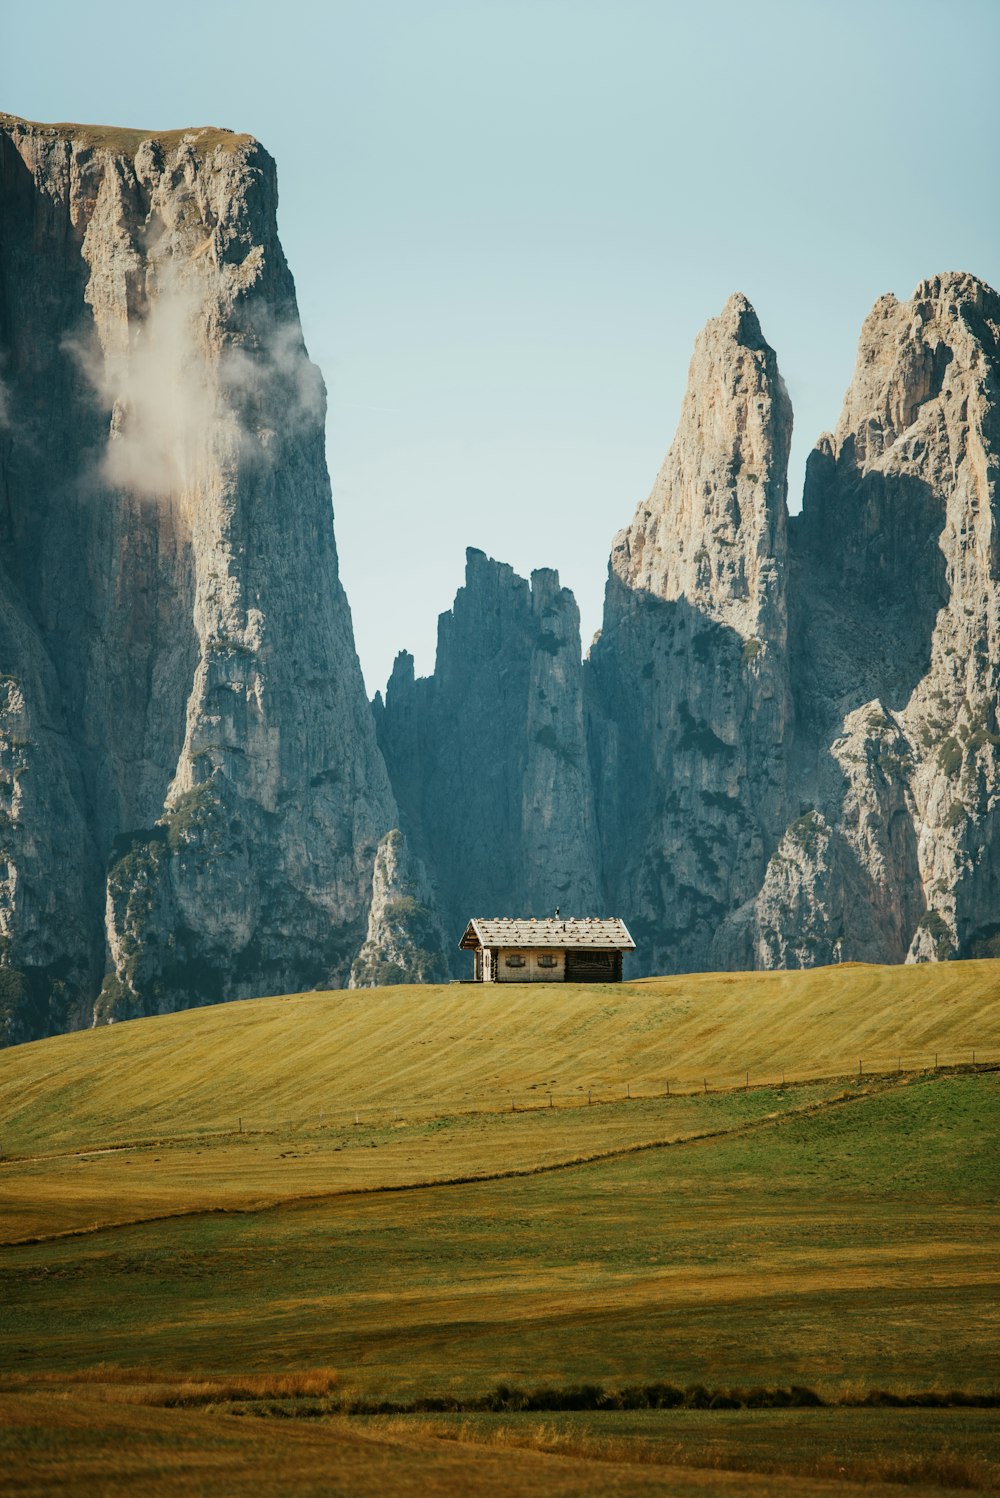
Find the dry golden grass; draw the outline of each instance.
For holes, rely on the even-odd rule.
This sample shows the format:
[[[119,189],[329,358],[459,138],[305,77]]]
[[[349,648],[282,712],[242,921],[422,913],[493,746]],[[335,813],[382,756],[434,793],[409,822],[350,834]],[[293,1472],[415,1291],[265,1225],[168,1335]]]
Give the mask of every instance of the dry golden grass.
[[[383,1434],[344,1420],[317,1422],[243,1419],[110,1403],[78,1392],[68,1399],[50,1394],[0,1395],[0,1457],[3,1461],[6,1490],[20,1498],[51,1498],[56,1492],[86,1498],[182,1498],[212,1492],[231,1498],[384,1498],[388,1492],[399,1498],[498,1498],[668,1498],[822,1498],[829,1494],[849,1498],[851,1488],[840,1481],[807,1481],[799,1476],[664,1467],[629,1458],[609,1460],[504,1444],[457,1442],[401,1425]],[[881,1483],[864,1488],[867,1498],[887,1498],[899,1490]]]
[[[758,1441],[774,1454],[791,1444],[791,1455],[747,1459],[745,1433],[715,1415],[703,1416],[701,1435],[688,1428],[679,1438],[670,1421],[660,1432],[589,1433],[560,1422],[498,1423],[491,1429],[441,1421],[255,1420],[146,1406],[98,1388],[0,1395],[0,1460],[4,1462],[5,1490],[22,1498],[49,1498],[57,1492],[84,1498],[184,1498],[212,1491],[236,1498],[396,1498],[520,1498],[743,1498],[844,1498],[861,1491],[869,1498],[890,1498],[904,1482],[911,1493],[941,1494],[991,1488],[991,1466],[975,1455],[976,1431],[968,1425],[899,1423],[900,1454],[839,1459],[834,1455],[803,1459],[797,1454],[803,1444],[830,1442],[830,1433],[806,1418],[795,1431],[787,1422],[761,1430]],[[860,1412],[850,1412],[838,1438],[849,1443],[858,1435]]]
[[[165,130],[140,129],[69,122],[48,123],[23,120],[16,116],[0,114],[5,125],[25,124],[74,141],[79,145],[95,149],[105,149],[120,155],[133,156],[143,141],[152,140],[167,152],[173,149],[189,136],[195,152],[201,156],[218,147],[230,153],[253,142],[252,137],[216,127],[204,126]]]
[[[857,1075],[859,1058],[869,1070],[919,1067],[977,1060],[1000,1059],[1000,960],[903,967],[845,966],[801,972],[689,975],[614,985],[450,985],[309,994],[198,1009],[45,1040],[0,1053],[0,1142],[9,1156],[238,1130],[272,1130],[323,1122],[341,1127],[392,1123],[394,1113],[411,1122],[464,1113],[546,1106],[550,1092],[557,1107],[599,1098],[663,1095],[669,1082],[674,1091],[713,1088],[781,1079]]]
[[[851,966],[794,973],[697,975],[612,986],[433,986],[292,996],[206,1008],[58,1037],[0,1053],[0,1239],[8,1242],[199,1210],[242,1210],[329,1194],[528,1171],[741,1126],[768,1113],[813,1106],[859,1086],[858,1061],[870,1072],[1000,1056],[1000,963],[986,961],[901,968]],[[767,1091],[784,1074],[786,1078],[841,1077],[833,1082]],[[741,1106],[736,1089],[749,1073],[751,1087]]]
[[[714,1418],[702,1416],[695,1431],[688,1425],[679,1440],[670,1417],[647,1421],[647,1435],[638,1435],[626,1425],[624,1433],[599,1434],[600,1420],[522,1419],[514,1423],[484,1419],[478,1421],[397,1417],[375,1418],[370,1424],[382,1434],[400,1436],[417,1431],[441,1440],[497,1448],[525,1449],[578,1457],[590,1462],[628,1463],[732,1473],[763,1473],[862,1485],[883,1484],[995,1492],[1000,1486],[1000,1461],[946,1443],[955,1435],[942,1420],[932,1435],[934,1422],[924,1421],[919,1433],[912,1422],[908,1430],[897,1433],[914,1444],[925,1444],[933,1449],[868,1451],[865,1455],[802,1450],[812,1433],[844,1443],[857,1438],[851,1419],[837,1414],[842,1427],[834,1433],[827,1419],[800,1415],[777,1422],[790,1440],[783,1453],[781,1440],[773,1440],[771,1453],[750,1452],[725,1436]],[[998,1449],[985,1419],[973,1423],[974,1441]],[[877,1435],[878,1444],[888,1444],[884,1428]],[[967,1421],[960,1433],[967,1445]]]
[[[998,1076],[982,1073],[881,1088],[851,1102],[686,1144],[631,1153],[594,1165],[466,1184],[330,1197],[274,1211],[210,1212],[2,1250],[0,1266],[5,1314],[5,1367],[25,1371],[82,1368],[101,1361],[204,1378],[207,1374],[280,1373],[320,1365],[344,1370],[344,1392],[402,1401],[424,1396],[473,1397],[503,1381],[526,1387],[573,1382],[774,1385],[802,1382],[833,1398],[846,1378],[863,1379],[867,1387],[992,1388],[1000,1329],[996,1286]]]

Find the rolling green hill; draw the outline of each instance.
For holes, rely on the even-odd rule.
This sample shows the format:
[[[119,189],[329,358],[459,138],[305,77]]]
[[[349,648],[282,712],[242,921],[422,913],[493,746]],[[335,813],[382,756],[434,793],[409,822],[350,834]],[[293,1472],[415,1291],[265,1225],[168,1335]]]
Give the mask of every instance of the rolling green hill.
[[[344,1400],[474,1400],[496,1385],[620,1388],[659,1381],[717,1389],[808,1385],[830,1402],[869,1388],[989,1391],[996,1383],[1000,1088],[996,962],[912,969],[852,967],[794,974],[693,976],[598,988],[427,988],[294,996],[192,1011],[39,1042],[0,1055],[4,1158],[0,1168],[0,1411],[23,1492],[108,1492],[81,1465],[79,1430],[151,1491],[192,1492],[217,1461],[232,1493],[254,1492],[256,1460],[287,1474],[287,1492],[313,1492],[325,1448],[357,1466],[342,1492],[367,1492],[372,1471],[416,1464],[418,1491],[465,1492],[505,1474],[509,1493],[618,1491],[817,1494],[904,1473],[913,1493],[990,1487],[1000,1471],[987,1411],[790,1411],[780,1420],[693,1411],[671,1426],[669,1411],[631,1418],[519,1416],[361,1427],[334,1413]],[[276,1390],[317,1368],[329,1400],[246,1398],[247,1377]],[[313,1414],[283,1435],[226,1412]],[[215,1415],[170,1410],[191,1386]],[[724,1472],[704,1471],[710,1419]]]

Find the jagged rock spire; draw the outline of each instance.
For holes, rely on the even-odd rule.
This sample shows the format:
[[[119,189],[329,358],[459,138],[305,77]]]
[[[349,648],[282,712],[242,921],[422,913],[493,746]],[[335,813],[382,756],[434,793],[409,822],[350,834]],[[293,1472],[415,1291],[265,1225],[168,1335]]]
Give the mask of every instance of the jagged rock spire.
[[[695,342],[678,429],[649,498],[639,506],[630,526],[615,539],[611,563],[614,575],[628,587],[668,600],[684,598],[698,611],[737,631],[745,640],[756,638],[783,646],[787,467],[792,428],[792,410],[774,353],[762,335],[757,315],[744,295],[732,295],[719,316],[708,323]]]
[[[737,293],[697,338],[677,432],[651,493],[613,546],[602,633],[590,656],[588,690],[602,860],[612,905],[639,931],[647,970],[705,965],[726,914],[760,888],[770,842],[779,835],[784,805],[784,765],[781,748],[790,717],[786,655],[786,472],[793,417],[776,358],[747,299]]]

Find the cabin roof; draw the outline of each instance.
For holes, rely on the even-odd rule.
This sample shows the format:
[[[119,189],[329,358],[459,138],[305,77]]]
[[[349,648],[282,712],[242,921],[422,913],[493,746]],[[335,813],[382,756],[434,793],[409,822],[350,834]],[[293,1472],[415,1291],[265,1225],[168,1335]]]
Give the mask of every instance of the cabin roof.
[[[536,919],[494,918],[472,918],[459,944],[462,949],[473,950],[479,947],[510,947],[571,949],[634,950],[635,944],[621,918],[559,918]]]

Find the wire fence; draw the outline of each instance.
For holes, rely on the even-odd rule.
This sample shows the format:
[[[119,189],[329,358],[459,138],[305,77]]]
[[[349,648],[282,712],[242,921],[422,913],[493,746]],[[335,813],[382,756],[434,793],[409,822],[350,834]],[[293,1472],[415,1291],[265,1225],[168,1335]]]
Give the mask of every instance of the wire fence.
[[[493,1092],[490,1096],[457,1092],[450,1097],[408,1099],[394,1104],[372,1098],[347,1106],[335,1103],[295,1117],[282,1116],[262,1131],[283,1127],[291,1131],[320,1128],[381,1128],[455,1118],[579,1110],[583,1109],[765,1091],[777,1092],[826,1083],[847,1087],[908,1078],[961,1075],[1000,1070],[1000,1048],[972,1048],[934,1052],[877,1052],[848,1061],[822,1061],[802,1066],[760,1065],[732,1070],[704,1067],[700,1072],[666,1073],[661,1077],[578,1083],[570,1090],[555,1083],[537,1082]],[[250,1124],[250,1110],[237,1121],[239,1133],[261,1132],[259,1124]]]
[[[649,1071],[634,1079],[602,1078],[569,1086],[554,1079],[479,1090],[474,1084],[450,1093],[393,1101],[382,1092],[339,1102],[333,1081],[327,1099],[296,1107],[285,1100],[267,1103],[260,1097],[246,1097],[242,1110],[234,1100],[230,1123],[220,1118],[203,1127],[178,1128],[175,1116],[158,1118],[155,1111],[131,1121],[142,1130],[104,1140],[98,1147],[71,1149],[70,1154],[109,1154],[135,1147],[152,1147],[171,1141],[178,1145],[243,1136],[322,1135],[335,1130],[345,1137],[357,1130],[363,1139],[366,1133],[477,1118],[567,1113],[656,1103],[657,1107],[687,1100],[768,1091],[779,1094],[816,1085],[856,1089],[923,1078],[957,1076],[1000,1071],[1000,1047],[975,1046],[936,1051],[882,1051],[797,1065],[774,1063],[730,1068],[704,1066],[697,1071],[664,1069],[658,1076]],[[11,1153],[0,1139],[0,1163],[26,1158],[16,1147]]]

